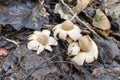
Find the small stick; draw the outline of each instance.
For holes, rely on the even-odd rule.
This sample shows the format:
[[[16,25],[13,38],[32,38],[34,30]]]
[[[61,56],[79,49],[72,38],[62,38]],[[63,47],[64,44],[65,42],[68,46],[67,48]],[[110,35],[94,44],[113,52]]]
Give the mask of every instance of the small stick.
[[[3,39],[16,45],[19,46],[19,43],[13,40],[3,37]]]

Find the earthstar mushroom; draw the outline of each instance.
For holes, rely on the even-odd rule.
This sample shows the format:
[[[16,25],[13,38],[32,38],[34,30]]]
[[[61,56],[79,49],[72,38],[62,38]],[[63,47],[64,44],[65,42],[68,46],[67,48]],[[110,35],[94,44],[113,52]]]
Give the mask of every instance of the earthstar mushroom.
[[[27,46],[29,50],[37,50],[37,54],[41,53],[44,49],[49,50],[47,51],[52,51],[51,45],[52,46],[56,46],[58,44],[56,40],[52,37],[50,35],[50,31],[46,30],[42,30],[44,31],[34,31],[33,34],[30,35],[29,38],[30,41]]]
[[[76,55],[70,59],[70,60],[78,65],[82,65],[85,63],[83,62],[90,63],[97,59],[98,57],[98,50],[97,46],[93,40],[87,35],[88,36],[83,36],[79,38],[79,42],[78,43],[80,48],[80,52],[75,53],[71,52],[71,55]],[[75,46],[72,48],[71,46],[71,50],[73,50]]]
[[[64,21],[64,22],[55,26],[53,29],[53,34],[55,38],[58,39],[58,37],[61,39],[66,40],[69,42],[78,40],[80,36],[81,37],[81,35],[80,32],[81,32],[80,28],[71,22],[70,20],[66,20],[66,21]],[[57,37],[57,36],[59,36]]]
[[[74,56],[78,55],[79,51],[80,53],[80,48],[78,43],[77,42],[74,42],[70,43],[70,44],[67,51],[67,55],[69,56],[73,56],[76,55]]]

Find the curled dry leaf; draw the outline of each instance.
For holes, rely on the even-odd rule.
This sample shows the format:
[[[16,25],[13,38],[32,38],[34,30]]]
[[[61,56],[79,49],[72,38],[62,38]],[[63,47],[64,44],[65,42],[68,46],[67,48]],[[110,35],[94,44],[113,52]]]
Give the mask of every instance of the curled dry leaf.
[[[4,48],[0,48],[0,56],[7,56],[8,55],[8,51]]]
[[[108,36],[111,30],[110,31],[111,25],[107,17],[103,12],[102,10],[98,9],[96,11],[96,14],[93,19],[93,24],[92,22],[93,25],[102,35],[107,36]]]
[[[98,9],[96,10],[96,14],[93,19],[93,26],[100,29],[105,30],[107,30],[111,28],[110,22],[109,21],[105,14],[104,14],[102,10]]]
[[[74,12],[79,14],[83,9],[85,9],[90,2],[90,0],[77,0],[77,4],[73,9]]]

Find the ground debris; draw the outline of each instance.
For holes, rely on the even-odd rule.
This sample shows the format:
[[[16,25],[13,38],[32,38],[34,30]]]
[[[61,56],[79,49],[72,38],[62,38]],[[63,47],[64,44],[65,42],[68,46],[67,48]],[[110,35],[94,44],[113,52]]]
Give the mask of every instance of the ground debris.
[[[16,63],[17,63],[17,57],[15,55],[11,54],[10,54],[5,61],[2,66],[2,70],[6,72],[7,71],[8,71],[11,66]]]
[[[78,14],[74,13],[73,9],[77,3],[77,0],[15,0],[17,1],[10,0],[6,0],[8,1],[2,0],[4,1],[0,1],[0,23],[3,24],[0,28],[0,48],[5,48],[10,53],[6,56],[1,56],[0,59],[0,80],[119,80],[120,78],[120,39],[119,24],[120,18],[118,17],[119,13],[115,12],[120,9],[118,9],[119,0],[91,0],[87,7]],[[89,63],[84,62],[84,65],[80,66],[77,65],[69,61],[68,57],[67,57],[66,53],[69,43],[67,43],[67,41],[60,39],[57,46],[51,46],[53,50],[52,52],[45,50],[38,55],[37,56],[36,51],[32,50],[28,50],[27,45],[29,41],[28,39],[29,35],[33,33],[36,30],[40,30],[49,29],[51,32],[50,36],[53,36],[52,30],[55,25],[60,24],[65,20],[68,19],[71,21],[80,28],[83,36],[87,34],[88,35],[95,41],[99,50],[99,54],[98,59],[93,62]],[[111,25],[111,28],[112,32],[106,37],[101,36],[93,26],[92,23],[97,9],[99,9],[103,11],[103,12],[109,20]],[[55,7],[58,3],[62,11],[55,13],[54,11],[56,7]],[[17,42],[18,42],[19,46],[17,46],[13,43],[9,40]],[[8,40],[3,39],[4,37],[10,39]],[[102,4],[105,2],[102,1],[108,1],[106,2],[105,3],[106,5]],[[106,9],[108,9],[108,13],[106,13]],[[59,9],[56,9],[56,11],[59,11]],[[112,9],[111,13],[109,11]],[[9,25],[4,25],[6,24],[11,24]],[[70,15],[70,18],[67,17]],[[117,20],[117,24],[116,26],[116,22]],[[21,27],[25,26],[24,28]],[[101,26],[104,28],[106,27]],[[21,30],[18,29],[22,28]],[[62,13],[62,18],[61,16]],[[10,26],[12,25],[13,27]],[[37,27],[34,26],[39,26]],[[27,28],[32,28],[30,29]],[[60,34],[56,35],[57,36]]]
[[[99,50],[99,56],[101,59],[100,60],[104,63],[106,63],[111,64],[117,56],[120,56],[120,51],[117,46],[113,41],[107,40],[103,41],[105,40],[97,40],[99,39],[95,40],[98,46]]]
[[[116,23],[120,29],[120,1],[118,0],[102,0],[102,6],[106,14],[106,15],[111,17],[113,22],[114,22],[114,26]]]
[[[25,27],[38,30],[42,28],[42,25],[47,23],[49,22],[48,20],[48,16],[41,10],[40,10],[38,2],[29,0],[24,2],[20,1],[22,2],[18,1],[13,1],[7,2],[9,3],[5,5],[1,4],[0,5],[0,15],[1,13],[0,20],[0,24],[4,25],[9,24],[13,26],[16,30],[19,30],[23,27]]]

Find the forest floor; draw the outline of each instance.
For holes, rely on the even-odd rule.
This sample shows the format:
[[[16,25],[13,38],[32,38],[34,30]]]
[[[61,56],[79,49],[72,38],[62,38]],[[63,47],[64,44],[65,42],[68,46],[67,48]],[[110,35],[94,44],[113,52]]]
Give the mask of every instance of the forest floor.
[[[72,8],[78,5],[78,6],[85,3],[83,2],[88,0],[25,0],[15,0],[17,1],[10,0],[4,1],[6,0],[0,1],[0,25],[1,23],[0,30],[0,80],[120,80],[120,1],[118,0],[91,0],[85,9],[84,9],[80,12],[76,14],[74,14],[74,9],[72,12]],[[72,20],[73,23],[79,26],[81,30],[81,34],[85,35],[89,35],[95,42],[98,47],[98,59],[91,63],[85,63],[81,66],[74,64],[68,59],[67,58],[66,51],[67,53],[68,43],[64,40],[58,40],[58,45],[54,47],[52,52],[46,50],[42,51],[39,55],[35,53],[37,52],[36,51],[32,51],[27,48],[27,45],[29,41],[28,39],[29,35],[33,33],[33,31],[42,29],[47,29],[51,31],[54,26],[61,23],[67,19]],[[93,23],[95,14],[97,9],[101,9],[106,16],[110,23],[110,28],[106,30],[99,28],[93,27],[94,25]],[[105,27],[107,26],[107,22],[106,24],[99,24]],[[57,9],[56,4],[59,4],[58,8]],[[81,3],[76,2],[81,1]],[[38,25],[40,27],[35,27]]]

